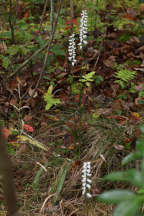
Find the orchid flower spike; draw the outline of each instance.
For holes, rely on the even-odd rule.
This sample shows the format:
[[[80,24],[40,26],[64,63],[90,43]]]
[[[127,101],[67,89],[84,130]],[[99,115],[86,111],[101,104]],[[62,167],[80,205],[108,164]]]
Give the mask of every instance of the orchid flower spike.
[[[87,30],[88,30],[87,26],[88,18],[87,11],[85,10],[83,10],[81,14],[80,27],[80,43],[78,44],[81,50],[84,44],[87,44],[87,39],[86,41],[87,37]]]
[[[70,62],[71,60],[72,66],[74,66],[76,62],[76,57],[75,59],[76,55],[76,51],[75,53],[76,48],[75,41],[75,34],[72,34],[69,39],[69,48],[68,46],[69,57],[68,58]]]
[[[91,184],[92,182],[90,178],[91,176],[91,162],[85,162],[83,163],[82,174],[82,195],[84,195],[88,198],[91,198],[92,196],[89,192],[89,191],[91,188]]]

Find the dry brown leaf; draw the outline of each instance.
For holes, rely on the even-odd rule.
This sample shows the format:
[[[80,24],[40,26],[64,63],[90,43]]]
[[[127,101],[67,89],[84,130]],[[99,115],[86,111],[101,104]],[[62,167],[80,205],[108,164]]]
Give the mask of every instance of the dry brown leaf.
[[[113,145],[116,150],[123,150],[124,148],[124,146],[123,145],[115,144]]]
[[[110,56],[109,58],[103,61],[104,65],[108,67],[113,67],[114,64],[116,59],[116,56]]]
[[[38,96],[37,90],[34,94],[34,95],[33,94],[33,93],[35,90],[36,89],[29,88],[28,93],[31,97],[32,95],[34,96],[32,97],[35,98]]]

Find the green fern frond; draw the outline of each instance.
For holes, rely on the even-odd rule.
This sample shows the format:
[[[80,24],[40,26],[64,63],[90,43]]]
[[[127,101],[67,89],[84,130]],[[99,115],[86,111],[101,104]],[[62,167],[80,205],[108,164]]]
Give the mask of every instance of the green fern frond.
[[[115,77],[122,81],[127,83],[132,80],[133,80],[136,74],[136,71],[131,71],[127,69],[120,69],[120,70],[116,72]]]

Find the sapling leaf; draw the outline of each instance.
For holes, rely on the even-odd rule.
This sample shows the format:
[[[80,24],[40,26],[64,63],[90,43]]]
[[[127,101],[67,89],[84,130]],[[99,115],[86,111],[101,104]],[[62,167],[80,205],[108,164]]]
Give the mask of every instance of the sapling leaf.
[[[141,168],[142,172],[144,172],[144,156],[141,162]]]
[[[116,204],[125,200],[132,200],[136,198],[136,194],[128,190],[112,190],[110,191],[102,193],[99,197],[98,195],[98,200],[110,203]]]
[[[46,103],[45,109],[48,110],[54,105],[60,104],[61,103],[60,99],[56,98],[54,98],[52,93],[53,89],[53,87],[54,86],[50,85],[47,92],[44,96],[44,100]]]
[[[136,141],[136,150],[140,152],[142,152],[140,153],[144,155],[144,138],[140,138],[140,139]]]
[[[142,133],[144,134],[144,125],[142,125],[139,127]]]
[[[132,199],[134,200],[130,200],[122,202],[116,207],[114,211],[113,216],[136,216],[138,212],[140,207],[141,207],[142,203],[139,199]]]
[[[138,187],[142,187],[144,184],[144,177],[140,171],[134,169],[130,169],[128,170],[123,172],[119,172],[121,171],[111,173],[103,178],[105,179],[103,180],[118,181],[126,181]]]
[[[122,165],[125,165],[130,162],[134,160],[140,159],[142,157],[142,153],[140,152],[133,152],[129,154],[122,160]]]

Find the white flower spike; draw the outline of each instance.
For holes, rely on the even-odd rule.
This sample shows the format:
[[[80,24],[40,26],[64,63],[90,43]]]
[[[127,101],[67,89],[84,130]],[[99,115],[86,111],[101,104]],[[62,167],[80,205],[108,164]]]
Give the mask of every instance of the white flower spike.
[[[93,196],[87,191],[91,189],[91,184],[92,182],[90,178],[91,174],[91,162],[85,162],[83,163],[82,174],[82,195],[84,195],[88,198],[90,198]]]
[[[87,42],[87,39],[86,41],[87,37],[87,28],[88,30],[87,25],[88,18],[87,11],[85,10],[83,10],[81,14],[80,27],[80,43],[78,44],[81,50],[83,46],[84,43],[86,46]]]
[[[76,62],[75,56],[76,58],[76,54],[75,50],[76,50],[75,40],[74,36],[75,38],[75,34],[73,34],[70,36],[69,43],[68,51],[69,53],[69,59],[68,57],[69,61],[71,61],[72,66],[74,66]]]

